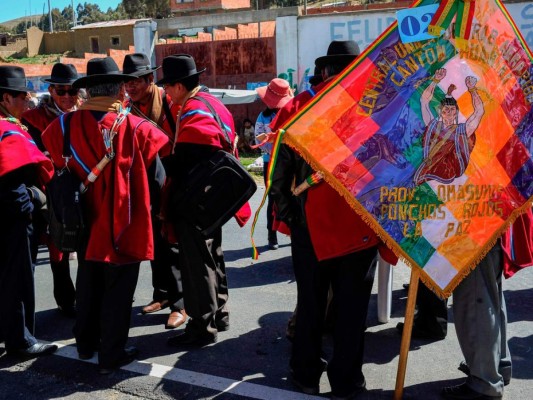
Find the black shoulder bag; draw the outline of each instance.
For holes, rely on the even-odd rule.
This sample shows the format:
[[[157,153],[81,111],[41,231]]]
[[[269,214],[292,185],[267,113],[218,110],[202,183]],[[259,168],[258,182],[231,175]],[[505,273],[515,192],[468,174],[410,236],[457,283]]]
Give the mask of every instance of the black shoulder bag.
[[[175,191],[171,198],[172,200],[170,205],[173,209],[170,214],[180,218],[184,218],[190,222],[206,237],[225,224],[251,197],[257,189],[254,179],[235,157],[227,151],[217,149],[209,159],[201,161],[188,173],[184,186]],[[213,115],[231,149],[232,145],[229,135],[225,130],[218,114],[207,100],[199,96],[193,98],[204,103]]]
[[[47,186],[47,200],[49,212],[49,232],[52,240],[59,250],[66,252],[71,252],[78,251],[84,237],[85,227],[81,202],[80,180],[73,175],[68,168],[68,162],[72,156],[70,144],[70,120],[73,114],[69,113],[60,116],[64,139],[63,144],[62,156],[65,161],[65,166],[60,170],[56,170],[53,177]]]

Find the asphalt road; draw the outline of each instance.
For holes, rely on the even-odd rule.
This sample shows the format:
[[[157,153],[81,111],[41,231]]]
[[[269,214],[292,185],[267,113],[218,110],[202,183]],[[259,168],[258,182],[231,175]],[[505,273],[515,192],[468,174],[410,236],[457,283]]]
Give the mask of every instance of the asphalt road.
[[[71,333],[73,321],[65,318],[57,310],[53,299],[51,275],[47,253],[42,249],[35,275],[37,297],[36,334],[38,338],[59,344],[61,348],[55,355],[25,362],[4,355],[0,356],[0,399],[188,399],[303,399],[314,398],[300,394],[287,379],[290,344],[285,337],[286,323],[295,305],[296,289],[291,266],[289,238],[280,238],[280,250],[268,251],[267,246],[264,210],[256,229],[256,241],[262,253],[258,261],[251,260],[250,239],[250,226],[240,229],[232,220],[224,227],[224,246],[230,290],[231,330],[219,334],[219,342],[201,349],[181,352],[166,346],[166,339],[176,333],[164,329],[168,311],[147,315],[140,315],[140,309],[152,299],[150,264],[143,262],[135,298],[129,344],[137,346],[141,352],[138,360],[109,376],[98,376],[94,358],[88,362],[78,361]],[[369,389],[366,399],[391,399],[395,385],[400,339],[394,326],[403,319],[406,297],[402,284],[409,281],[410,269],[404,266],[394,268],[392,316],[388,323],[380,324],[377,319],[377,278],[370,304],[366,342],[366,363],[364,369]],[[531,399],[533,371],[533,267],[521,272],[504,284],[509,314],[509,343],[514,362],[512,383],[505,388],[505,399]],[[438,399],[441,387],[460,383],[464,376],[456,369],[462,358],[453,326],[453,315],[450,310],[449,334],[445,340],[436,342],[412,341],[409,355],[404,394],[404,399]],[[325,373],[321,382],[321,396],[329,397],[330,389]],[[252,200],[252,209],[256,209],[263,191],[261,187]],[[325,353],[331,354],[330,338],[324,337]],[[76,261],[71,261],[72,276],[76,274]]]

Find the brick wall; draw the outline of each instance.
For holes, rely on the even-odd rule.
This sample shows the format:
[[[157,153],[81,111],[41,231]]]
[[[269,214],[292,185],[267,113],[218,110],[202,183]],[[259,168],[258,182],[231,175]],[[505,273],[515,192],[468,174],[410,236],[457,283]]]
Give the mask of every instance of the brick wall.
[[[209,36],[208,41],[189,41],[188,37],[185,42],[180,44],[161,44],[155,46],[157,65],[161,65],[163,58],[169,55],[181,53],[192,55],[195,59],[198,69],[206,68],[206,72],[200,76],[200,83],[213,88],[225,88],[246,89],[247,82],[267,82],[276,77],[276,46],[274,37],[217,41],[211,41],[211,35],[203,34]],[[233,115],[237,129],[240,129],[243,120],[247,118],[255,122],[258,114],[265,108],[261,101],[255,101],[254,103],[228,106]],[[158,70],[158,79],[162,77],[162,72]]]

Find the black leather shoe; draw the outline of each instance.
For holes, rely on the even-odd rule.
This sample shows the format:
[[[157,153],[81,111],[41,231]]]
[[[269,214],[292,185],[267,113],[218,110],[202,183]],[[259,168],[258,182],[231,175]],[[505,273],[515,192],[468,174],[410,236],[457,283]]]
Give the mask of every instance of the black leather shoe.
[[[220,321],[222,322],[216,322],[217,331],[220,332],[224,332],[229,330],[230,328],[229,322],[224,322]]]
[[[488,396],[481,393],[475,391],[467,386],[465,382],[463,384],[455,386],[447,387],[443,388],[441,393],[444,398],[458,400],[488,400],[501,399],[503,396]]]
[[[291,381],[299,390],[305,394],[310,395],[315,395],[319,394],[319,384],[313,385],[308,385],[301,381],[291,372]]]
[[[202,347],[216,342],[218,338],[214,337],[202,337],[194,334],[186,330],[176,336],[172,337],[167,340],[167,345],[175,347],[189,346],[196,347]]]
[[[87,360],[91,359],[94,355],[94,352],[78,352],[78,358],[81,360]]]
[[[361,394],[367,392],[366,385],[366,381],[363,380],[363,382],[356,385],[355,389],[350,393],[347,395],[343,396],[339,396],[335,394],[332,394],[331,400],[351,400],[356,398]]]
[[[465,375],[470,376],[470,369],[466,362],[465,361],[461,361],[458,367],[458,370],[464,373]],[[504,377],[504,386],[506,386],[510,383],[510,379],[505,379]]]
[[[318,376],[314,379],[305,379],[307,380],[300,379],[292,368],[290,370],[290,379],[293,384],[301,391],[305,394],[310,395],[314,395],[319,394],[319,384],[320,378],[323,372],[327,369],[328,363],[323,359],[321,359],[320,362],[321,363],[320,368],[321,370]]]
[[[134,361],[137,356],[138,356],[139,352],[137,348],[133,346],[124,349],[122,357],[118,360],[111,366],[100,366],[99,370],[98,372],[102,375],[106,375],[110,374],[121,367],[130,363]]]
[[[58,349],[57,345],[41,343],[39,342],[25,349],[7,350],[8,354],[16,356],[19,356],[27,358],[33,358],[41,356],[48,355],[54,353]]]
[[[424,329],[419,328],[417,325],[413,325],[411,336],[414,339],[428,340],[433,341],[437,341],[445,339],[446,335],[442,334],[443,333],[438,334]],[[402,321],[396,325],[396,329],[397,329],[400,335],[403,334],[404,323]]]

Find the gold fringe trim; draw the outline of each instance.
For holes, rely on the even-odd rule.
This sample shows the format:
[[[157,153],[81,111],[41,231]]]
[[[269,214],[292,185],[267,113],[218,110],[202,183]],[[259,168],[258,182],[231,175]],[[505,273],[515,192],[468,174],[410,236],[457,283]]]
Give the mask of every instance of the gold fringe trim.
[[[352,209],[354,209],[364,222],[368,224],[387,247],[410,268],[419,268],[421,272],[420,277],[421,281],[440,298],[443,299],[450,297],[454,290],[458,285],[483,259],[506,229],[522,214],[532,207],[533,196],[520,207],[514,210],[511,215],[505,222],[489,239],[481,249],[476,257],[468,263],[468,265],[457,271],[456,275],[443,290],[433,280],[388,234],[366,209],[361,205],[347,189],[334,178],[331,172],[324,170],[323,166],[313,158],[306,148],[302,147],[300,143],[292,138],[288,130],[283,138],[283,142],[298,152],[311,167],[316,171],[322,172],[325,181],[337,191],[348,203]]]

